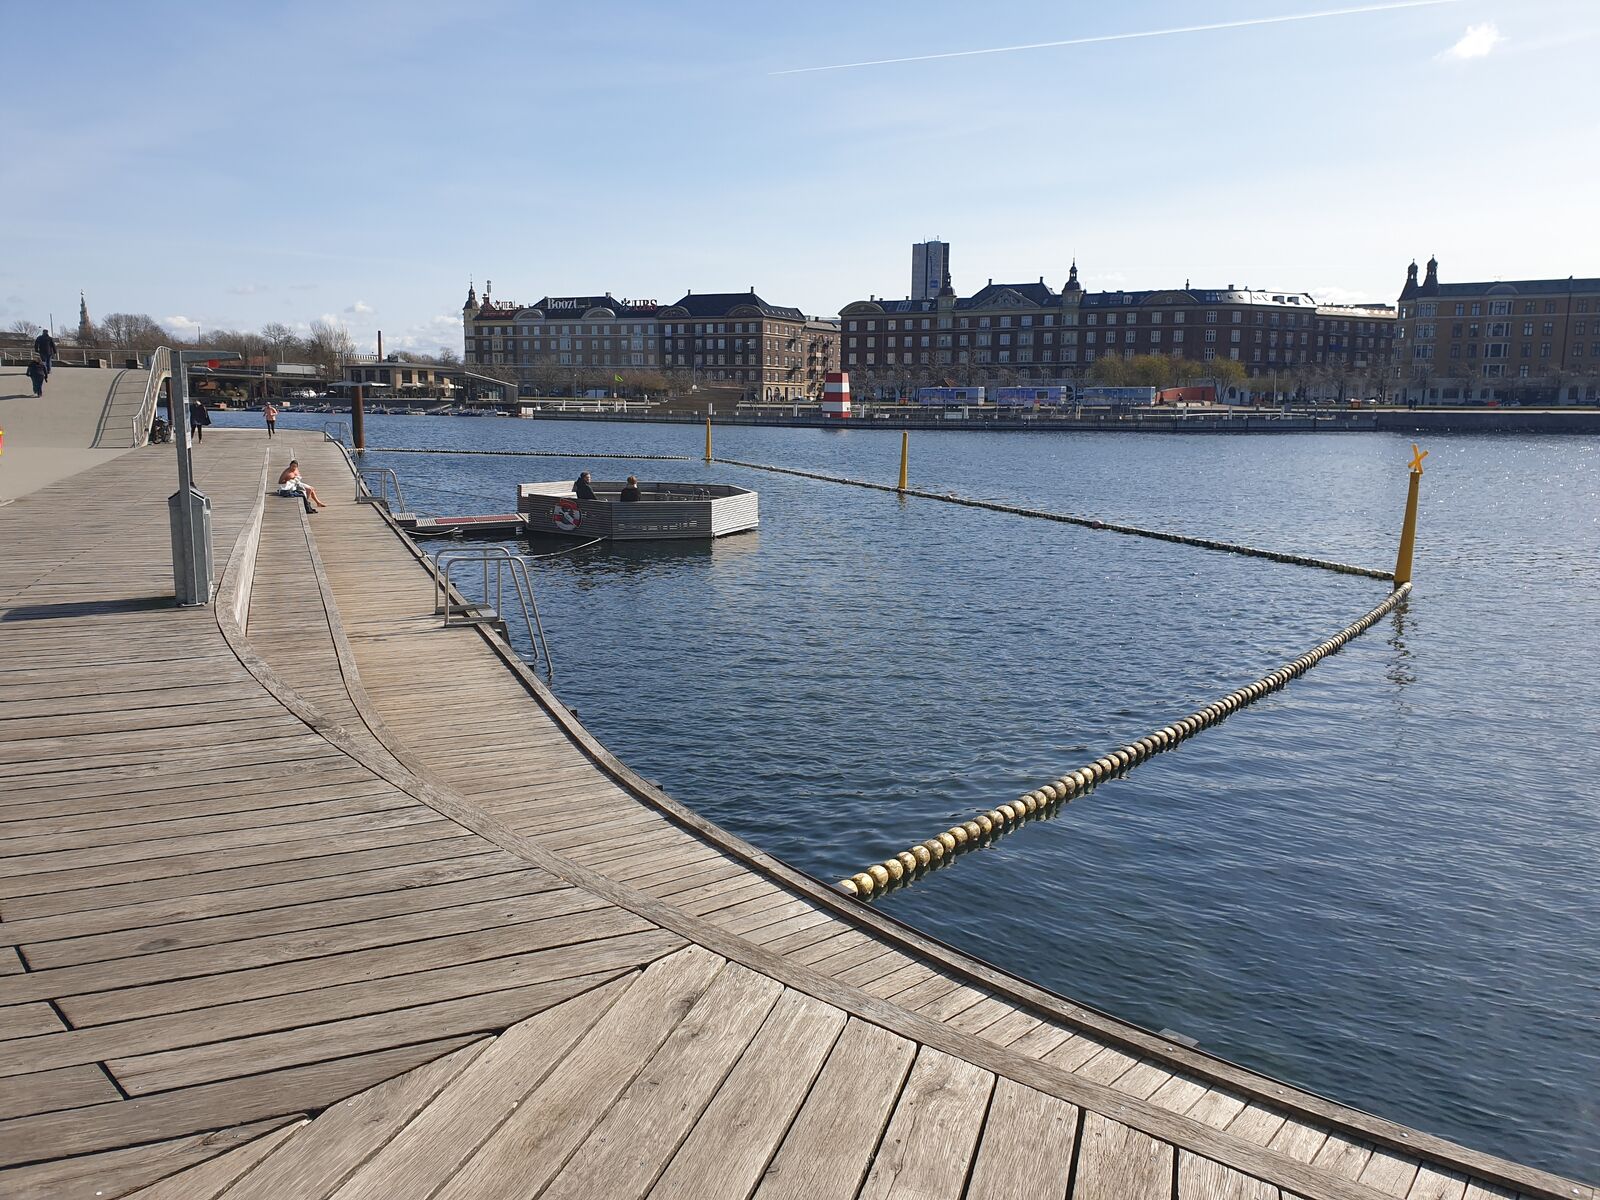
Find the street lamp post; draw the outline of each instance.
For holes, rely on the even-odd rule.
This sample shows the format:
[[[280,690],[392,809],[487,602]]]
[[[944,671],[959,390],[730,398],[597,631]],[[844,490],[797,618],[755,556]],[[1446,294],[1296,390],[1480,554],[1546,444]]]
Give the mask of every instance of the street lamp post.
[[[173,351],[169,411],[178,463],[178,491],[168,498],[176,603],[180,606],[202,606],[210,603],[213,579],[213,555],[210,499],[194,485],[189,423],[188,364],[194,362],[214,363],[243,357],[235,352],[194,351]]]

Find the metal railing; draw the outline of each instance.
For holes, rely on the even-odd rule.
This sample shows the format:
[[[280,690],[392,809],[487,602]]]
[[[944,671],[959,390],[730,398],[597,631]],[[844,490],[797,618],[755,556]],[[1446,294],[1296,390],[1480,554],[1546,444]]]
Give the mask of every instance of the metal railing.
[[[391,467],[361,466],[356,468],[355,497],[358,502],[383,503],[392,513],[409,511],[406,506],[397,475]],[[381,481],[382,489],[381,494],[374,494],[367,485],[367,475],[378,475]],[[388,503],[391,485],[393,490],[394,504]]]
[[[332,441],[342,446],[349,442],[353,442],[350,426],[344,420],[334,422],[325,422],[322,427],[323,436],[326,441]]]
[[[444,547],[433,555],[435,582],[435,614],[443,616],[443,625],[486,624],[499,630],[509,640],[504,608],[507,578],[520,609],[529,642],[534,648],[535,662],[542,653],[546,675],[553,678],[553,666],[528,572],[526,558],[501,546]],[[476,562],[482,571],[482,600],[478,603],[455,603],[451,598],[452,573],[460,566],[471,567]]]
[[[171,377],[172,371],[171,350],[164,346],[159,348],[151,355],[149,373],[139,408],[131,417],[130,446],[137,447],[145,445],[154,417],[162,380]]]

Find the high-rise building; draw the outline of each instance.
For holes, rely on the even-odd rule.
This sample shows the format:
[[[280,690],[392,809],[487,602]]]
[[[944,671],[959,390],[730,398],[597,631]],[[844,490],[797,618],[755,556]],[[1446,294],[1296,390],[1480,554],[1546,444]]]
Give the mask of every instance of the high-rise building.
[[[914,244],[912,250],[912,285],[910,298],[914,300],[928,300],[936,298],[949,270],[949,245],[939,240],[931,240],[926,242]]]

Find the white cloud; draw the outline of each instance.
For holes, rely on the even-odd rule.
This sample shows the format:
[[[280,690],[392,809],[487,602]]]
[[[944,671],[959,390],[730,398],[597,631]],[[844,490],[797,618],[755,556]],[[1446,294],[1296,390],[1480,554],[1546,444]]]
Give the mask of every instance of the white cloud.
[[[345,312],[352,314],[371,314],[374,310],[362,300],[358,300],[346,307]]]
[[[1465,61],[1488,56],[1504,38],[1493,21],[1469,26],[1459,40],[1439,56],[1445,59],[1455,61]]]
[[[163,319],[162,324],[174,333],[185,334],[194,334],[202,327],[200,322],[182,315],[173,315]]]
[[[245,296],[261,293],[270,290],[267,285],[251,283],[231,287],[227,289],[230,294]]]

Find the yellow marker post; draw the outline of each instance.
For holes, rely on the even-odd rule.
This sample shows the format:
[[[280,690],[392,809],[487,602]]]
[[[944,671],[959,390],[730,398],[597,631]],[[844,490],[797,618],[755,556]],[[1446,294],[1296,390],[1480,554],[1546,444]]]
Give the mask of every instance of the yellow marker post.
[[[898,490],[903,492],[907,489],[908,479],[908,439],[909,435],[907,430],[903,430],[898,483]]]
[[[1403,526],[1393,578],[1393,584],[1396,589],[1411,582],[1413,553],[1418,511],[1420,479],[1423,472],[1422,462],[1428,455],[1428,451],[1423,451],[1414,443],[1410,471],[1407,502]]]
[[[711,418],[709,412],[706,418],[705,435],[705,463],[711,463],[713,459],[712,428]]]

